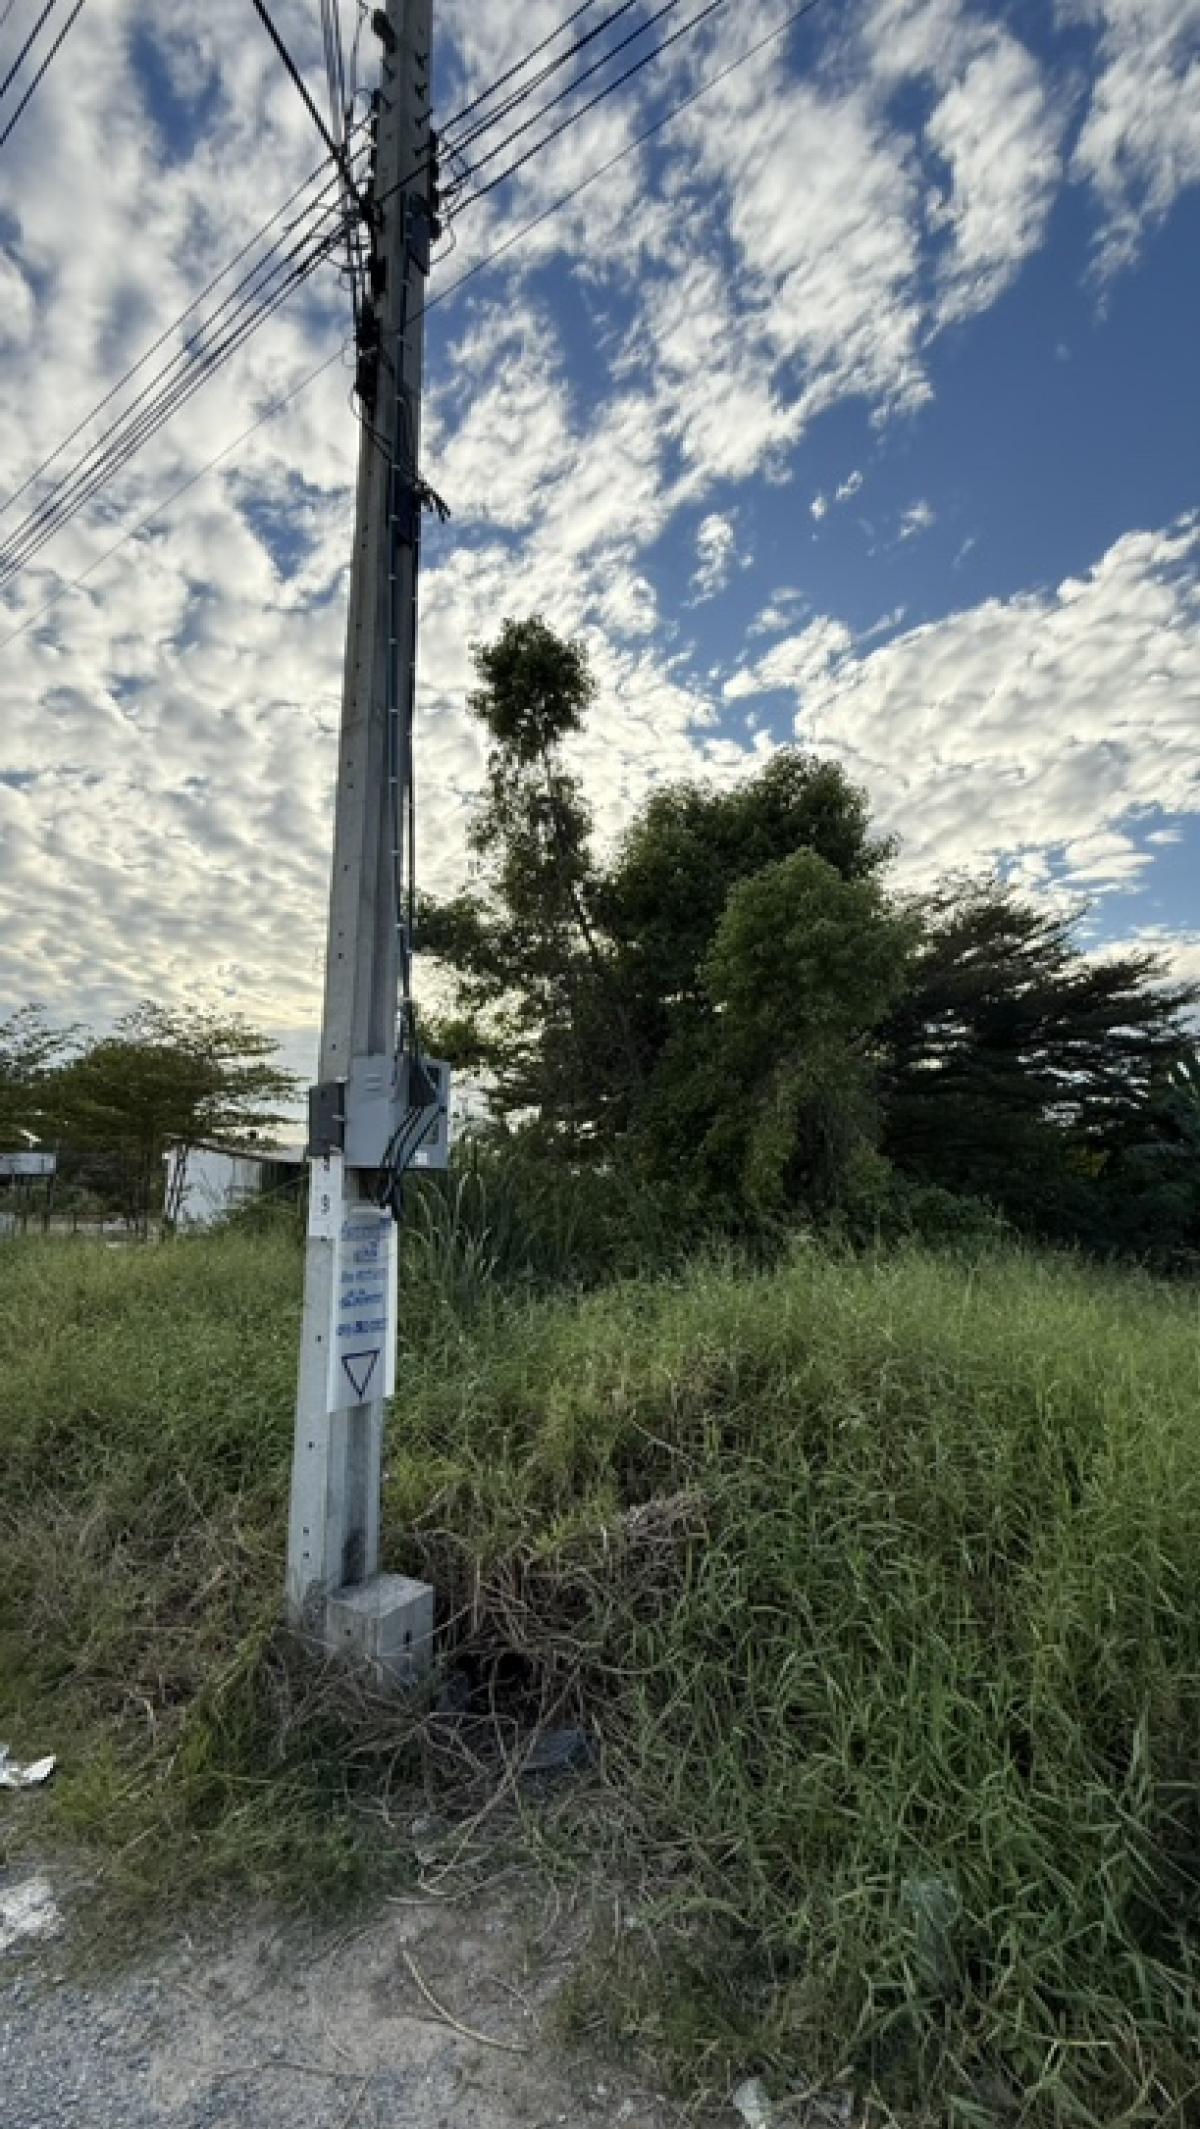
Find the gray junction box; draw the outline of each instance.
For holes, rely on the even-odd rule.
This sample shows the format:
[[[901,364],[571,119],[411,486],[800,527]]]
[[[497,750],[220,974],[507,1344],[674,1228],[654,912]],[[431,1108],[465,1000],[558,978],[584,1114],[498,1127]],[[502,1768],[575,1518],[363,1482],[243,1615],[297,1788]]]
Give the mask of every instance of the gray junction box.
[[[348,1169],[376,1171],[398,1154],[404,1167],[432,1172],[448,1167],[451,1066],[444,1061],[421,1058],[418,1062],[403,1054],[395,1058],[381,1054],[353,1058],[348,1080],[323,1083],[311,1090],[309,1155],[313,1158],[341,1151]]]

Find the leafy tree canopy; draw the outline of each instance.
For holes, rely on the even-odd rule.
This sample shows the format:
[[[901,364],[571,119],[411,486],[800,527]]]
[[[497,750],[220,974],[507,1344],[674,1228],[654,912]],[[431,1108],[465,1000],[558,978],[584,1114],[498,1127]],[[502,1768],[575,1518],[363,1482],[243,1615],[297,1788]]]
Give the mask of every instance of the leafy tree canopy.
[[[452,976],[452,1011],[438,1037],[490,1082],[497,1114],[535,1130],[548,1152],[678,1184],[692,1203],[787,1217],[892,1190],[886,1176],[933,1202],[984,1200],[1027,1228],[1107,1246],[1142,1246],[1157,1223],[1200,1249],[1200,1138],[1193,1085],[1182,1077],[1196,992],[1168,981],[1153,955],[1090,956],[1080,949],[1070,917],[1028,904],[996,880],[956,879],[906,905],[885,884],[892,845],[873,834],[866,800],[837,766],[789,747],[733,787],[686,780],[655,791],[607,860],[595,851],[592,817],[568,756],[597,692],[583,645],[562,640],[539,618],[506,622],[494,644],[475,649],[479,685],[470,702],[488,737],[486,788],[471,833],[474,874],[464,893],[421,910],[421,944]]]
[[[32,1003],[0,1021],[0,1150],[17,1150],[27,1142],[25,1133],[39,1138],[45,1136],[52,1121],[47,1108],[54,1075],[78,1040],[77,1029],[53,1027],[43,1007]]]
[[[212,1138],[233,1145],[252,1142],[283,1122],[280,1105],[294,1093],[297,1081],[275,1063],[276,1044],[237,1016],[224,1017],[201,1010],[173,1010],[145,1000],[117,1022],[112,1034],[94,1041],[54,1077],[52,1107],[58,1132],[68,1142],[108,1156],[128,1208],[143,1217],[157,1195],[163,1152],[174,1143],[185,1149]]]
[[[883,1077],[887,1152],[903,1172],[953,1190],[992,1198],[1025,1223],[1048,1231],[1077,1229],[1086,1185],[1156,1127],[1155,1089],[1192,1043],[1187,1014],[1197,998],[1193,987],[1168,981],[1158,958],[1145,952],[1096,958],[1079,950],[1070,915],[1033,906],[996,881],[957,880],[945,884],[915,906],[921,934],[907,987],[884,1028],[887,1056]]]

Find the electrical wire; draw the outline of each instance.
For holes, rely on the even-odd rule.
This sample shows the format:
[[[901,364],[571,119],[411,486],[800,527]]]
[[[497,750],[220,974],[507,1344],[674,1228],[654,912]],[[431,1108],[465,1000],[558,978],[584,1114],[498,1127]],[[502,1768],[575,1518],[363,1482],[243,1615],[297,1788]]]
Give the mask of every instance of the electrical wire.
[[[0,582],[14,574],[89,498],[191,394],[234,354],[289,294],[313,273],[341,240],[340,203],[320,204],[328,183],[283,234],[294,239],[286,249],[280,239],[256,262],[176,353],[160,368],[128,407],[98,436],[11,533],[0,557]]]
[[[4,147],[47,72],[83,7],[85,0],[76,0],[65,23],[53,42],[0,135],[0,148]],[[12,78],[11,69],[3,87],[7,88]],[[47,8],[35,29],[40,27],[46,16]]]
[[[494,189],[611,94],[650,63],[672,44],[685,36],[724,4],[726,0],[708,0],[708,4],[679,29],[668,36],[555,128],[501,174],[452,209],[455,216]],[[494,148],[467,169],[449,191],[453,191],[562,102],[638,37],[681,4],[681,0],[664,0],[655,14],[621,41]],[[423,164],[377,196],[376,205],[381,205],[412,182],[427,165]],[[450,142],[446,151],[452,155],[458,153],[458,144]]]
[[[274,21],[266,0],[251,0],[285,68],[333,159],[341,169],[348,189],[358,204],[358,195],[341,149],[322,117],[316,103]]]
[[[354,34],[351,45],[348,86],[349,105],[351,110],[358,97],[358,62],[362,35],[368,16],[368,7],[367,0],[356,0],[357,13]]]
[[[477,110],[545,50],[594,4],[596,0],[584,0],[561,24],[520,60],[513,65],[470,103],[453,115],[445,124],[447,129],[459,124]]]
[[[230,360],[269,316],[309,277],[342,241],[341,209],[337,202],[320,208],[285,252],[277,245],[245,275],[217,309],[203,320],[199,331],[158,372],[134,402],[103,433],[16,528],[0,556],[0,585],[9,580],[93,497],[206,381]]]
[[[57,0],[46,0],[38,18],[0,85],[0,100],[2,100],[8,89],[19,72],[41,29],[57,3]],[[11,10],[11,1],[4,18],[5,23]]]
[[[0,516],[9,509],[33,484],[40,476],[124,388],[144,365],[181,327],[219,283],[247,254],[287,209],[322,172],[326,165],[321,165],[289,199],[277,213],[235,256],[228,266],[209,283],[204,291],[158,339],[64,440],[0,505]],[[527,54],[467,110],[476,109],[551,43],[593,4],[595,0],[586,0],[586,6],[577,9],[558,30]],[[356,77],[358,50],[367,11],[366,0],[357,0],[358,16],[351,56],[352,75],[354,79],[350,99],[351,108],[357,94]],[[347,263],[356,297],[356,315],[357,311],[357,285],[361,275],[361,255],[355,253],[355,226],[347,222]],[[346,136],[339,140],[330,142],[330,157],[338,156],[338,168],[343,169],[346,150]],[[19,68],[20,61],[56,1],[47,0],[47,4],[16,64]],[[338,23],[337,38],[340,45],[340,27],[335,0],[322,0],[323,11],[330,9],[334,22]],[[601,24],[595,26],[587,36],[592,37],[607,27],[622,9],[609,12]],[[520,98],[512,100],[493,115],[498,123],[516,104]],[[583,39],[560,58],[569,60],[589,39]],[[531,91],[546,77],[544,73],[525,86],[527,91]],[[333,52],[333,41],[331,37],[326,51],[336,68],[337,62]],[[411,182],[426,165],[422,164],[404,182]],[[44,498],[40,506],[44,511],[48,499]],[[337,77],[344,84],[344,74],[339,73]]]
[[[474,101],[445,122],[437,135],[439,145],[451,160],[460,157],[464,149],[512,114],[541,86],[622,15],[626,13],[638,0],[623,0],[595,26],[541,70],[460,141],[447,138],[449,129],[460,123],[524,69],[596,2],[586,0],[558,28],[523,56]],[[378,205],[422,176],[431,165],[427,157],[379,196]],[[352,81],[356,82],[357,49],[366,11],[365,0],[357,0],[360,12],[352,56]],[[352,86],[352,96],[357,95],[357,87]],[[668,0],[672,7],[680,0]]]
[[[310,187],[328,171],[330,164],[327,157],[303,181],[267,221],[245,243],[177,317],[126,371],[118,381],[76,426],[32,471],[0,505],[0,517],[18,500],[131,382],[139,372],[181,329],[226,277],[245,259]]]
[[[321,0],[321,16],[331,129],[335,140],[340,148],[343,142],[345,126],[345,81],[341,42],[340,19],[336,0]]]
[[[256,302],[264,291],[256,280],[263,267],[257,265],[231,295],[235,296],[249,281],[252,293],[232,313],[251,307],[249,323],[197,357],[194,342],[161,371],[152,383],[167,381],[160,400],[126,413],[92,448],[90,452],[18,528],[0,558],[0,585],[10,580],[97,492],[201,385],[238,350],[245,340],[329,253],[328,245],[311,250],[277,289],[267,288],[267,303]],[[498,176],[463,203],[464,208],[497,187],[549,143],[673,42],[691,31],[724,1],[710,0],[704,9],[646,55]],[[668,0],[645,28],[669,13],[679,0]],[[353,273],[353,239],[350,235],[351,269]],[[609,14],[601,28],[614,18]],[[190,358],[190,374],[184,375]]]
[[[497,187],[668,49],[695,29],[725,4],[725,0],[709,0],[700,10],[559,123],[497,177],[480,187],[457,207],[460,213]],[[567,98],[644,32],[676,8],[681,0],[664,0],[657,12],[538,110],[498,144],[493,146],[465,171],[462,182],[468,182]]]
[[[638,0],[621,0],[621,4],[611,9],[609,13],[566,50],[548,63],[499,107],[464,136],[454,139],[454,151],[461,154],[477,139],[506,117],[558,71],[573,60],[617,20],[638,4]],[[521,64],[526,66],[535,54],[529,54]],[[442,130],[446,133],[456,121],[450,121]]]
[[[738,70],[786,34],[820,5],[822,0],[805,0],[766,34],[647,125],[638,135],[456,278],[449,286],[427,299],[411,323],[415,325],[427,313],[453,297],[627,159]],[[0,651],[34,628],[71,592],[82,589],[93,574],[130,542],[155,526],[177,501],[241,449],[264,426],[279,415],[327,371],[342,361],[347,341],[262,410],[230,443],[221,449],[125,531],[73,579],[60,585],[37,610],[0,640]]]

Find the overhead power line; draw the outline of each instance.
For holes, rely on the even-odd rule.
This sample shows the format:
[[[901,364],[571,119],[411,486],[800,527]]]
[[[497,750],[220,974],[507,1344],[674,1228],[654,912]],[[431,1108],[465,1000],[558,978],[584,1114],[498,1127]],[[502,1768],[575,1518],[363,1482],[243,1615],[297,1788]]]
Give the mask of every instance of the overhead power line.
[[[332,177],[208,315],[200,319],[194,333],[155,373],[130,404],[101,433],[10,534],[0,556],[0,585],[14,577],[86,504],[245,343],[281,305],[341,244],[343,227],[340,200],[324,201],[338,180]]]
[[[446,129],[456,126],[479,109],[514,78],[595,4],[595,0],[583,0],[581,4],[552,32],[470,102],[445,122]]]
[[[331,127],[335,139],[340,147],[344,137],[347,120],[346,113],[346,77],[338,0],[321,0],[321,15]]]
[[[48,17],[52,12],[58,0],[46,0],[38,18],[0,85],[0,100],[2,100],[21,68]],[[7,12],[3,20],[7,21]],[[11,1],[8,12],[11,12]]]
[[[252,0],[252,4],[330,154],[341,169],[351,195],[357,200],[357,193],[341,148],[326,124],[302,75],[273,19],[265,0]]]
[[[85,0],[75,0],[69,14],[0,134],[0,149],[5,145],[34,95],[82,9]],[[5,93],[52,8],[56,0],[48,0],[41,16],[0,90],[0,99]]]
[[[200,331],[209,333],[248,284],[253,296],[236,307],[234,318],[250,307],[249,319],[214,347],[208,344],[185,376],[188,364],[198,351],[191,343],[157,373],[135,403],[118,418],[12,533],[0,555],[0,585],[9,580],[130,460],[136,450],[243,345],[248,337],[337,246],[323,242],[305,256],[302,266],[266,292],[270,300],[255,304],[251,299],[264,293],[261,275],[272,254],[257,263],[210,317],[201,322]],[[152,345],[89,414],[0,507],[1,516],[88,427],[198,308],[201,303],[305,190],[302,186],[181,316]],[[344,176],[348,171],[344,148],[338,143],[329,150]],[[157,383],[166,386],[158,401],[148,401],[148,391]],[[428,166],[424,163],[398,183],[409,184]],[[325,163],[305,183],[314,181],[329,164]],[[544,47],[536,47],[523,64]],[[614,18],[611,12],[599,29]]]
[[[282,261],[281,238],[277,240],[207,318],[200,319],[184,348],[157,371],[136,397],[9,533],[0,554],[0,584],[11,580],[91,499],[204,383],[208,381],[335,247],[320,245],[304,260],[304,267],[271,286],[262,277]],[[346,173],[346,142],[362,132],[366,122],[332,147],[327,158],[130,368],[89,413],[0,506],[0,517],[90,428],[148,364],[198,312],[201,305],[265,237],[312,184],[329,171],[336,152],[338,170]],[[328,10],[326,50],[332,82],[342,81],[336,0],[322,0],[323,11]],[[350,268],[358,310],[354,225],[348,215],[345,222]],[[496,123],[544,78],[539,74],[493,115]],[[510,79],[554,40],[544,40],[500,80]],[[239,320],[237,333],[214,342],[213,333]],[[588,36],[603,30],[622,9],[610,11]],[[424,163],[400,182],[409,184],[427,167]],[[303,225],[301,215],[283,233],[284,238]],[[587,39],[562,54],[568,61]],[[316,200],[331,190],[334,180],[329,178]],[[561,29],[566,29],[584,10],[579,8]],[[359,0],[361,28],[364,0]]]
[[[288,253],[282,254],[278,243],[250,270],[202,325],[203,342],[198,334],[157,372],[132,405],[99,437],[17,527],[0,553],[0,587],[14,578],[85,506],[207,381],[235,355],[254,331],[329,257],[346,225],[340,225],[332,244],[320,229],[330,210],[326,208]],[[696,28],[725,1],[708,0],[708,5],[629,68],[463,204],[464,208],[494,189],[670,45]],[[679,0],[666,0],[645,28],[670,13]],[[608,57],[613,57],[633,40],[627,37]],[[594,65],[579,79],[587,79],[598,70]],[[528,124],[534,124],[551,106],[547,105]],[[303,224],[302,215],[285,234]],[[602,28],[620,11],[610,11]]]
[[[452,145],[456,152],[464,152],[474,141],[518,107],[539,87],[573,60],[636,4],[639,0],[621,0],[619,4],[575,42],[540,69],[537,74],[525,82],[499,107],[463,136],[453,134]],[[442,127],[443,135],[449,135],[460,119],[452,119]],[[530,54],[521,64],[523,68],[535,54]]]
[[[557,107],[615,59],[630,45],[647,34],[654,25],[681,4],[681,0],[662,0],[656,11],[636,26],[569,82],[509,135],[465,171],[463,181],[527,131],[551,110]],[[454,140],[454,147],[461,151],[469,147],[477,136],[471,133],[465,140]],[[626,9],[622,5],[599,28],[604,28]],[[592,31],[588,39],[581,40],[577,49],[581,49],[597,33]]]
[[[12,507],[122,392],[153,357],[179,333],[207,299],[233,271],[268,235],[271,230],[308,190],[330,170],[330,163],[327,157],[303,181],[166,328],[76,426],[25,478],[0,505],[0,517]],[[328,181],[322,190],[330,189]]]
[[[492,192],[623,85],[716,12],[727,0],[707,0],[707,4],[583,104],[573,111],[505,169],[458,204],[458,213]],[[641,29],[632,33],[602,60],[587,69],[584,75],[550,100],[503,141],[490,149],[463,173],[459,183],[464,184],[501,154],[505,148],[529,131],[546,114],[565,100],[586,80],[642,33]],[[643,28],[647,28],[673,10],[680,0],[664,0],[664,4]]]
[[[752,59],[788,33],[821,4],[821,0],[805,0],[770,31],[648,125],[637,136],[428,301],[425,312],[454,297],[460,290],[516,247]],[[0,651],[37,626],[69,593],[83,588],[92,575],[132,540],[154,527],[175,503],[230,458],[344,357],[344,343],[269,405],[231,441],[123,533],[72,580],[59,586],[35,612],[0,641]]]

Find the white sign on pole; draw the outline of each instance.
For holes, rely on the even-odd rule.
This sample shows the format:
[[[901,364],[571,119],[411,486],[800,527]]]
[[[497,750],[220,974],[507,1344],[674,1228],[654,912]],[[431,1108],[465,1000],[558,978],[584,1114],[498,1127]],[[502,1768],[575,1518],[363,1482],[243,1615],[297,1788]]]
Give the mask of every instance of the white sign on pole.
[[[333,1320],[330,1359],[328,1409],[333,1412],[392,1396],[395,1388],[395,1364],[398,1305],[397,1229],[390,1212],[358,1205],[344,1217],[336,1243]]]
[[[309,1161],[308,1235],[313,1238],[336,1241],[340,1235],[344,1217],[344,1161],[341,1153],[329,1153]]]

